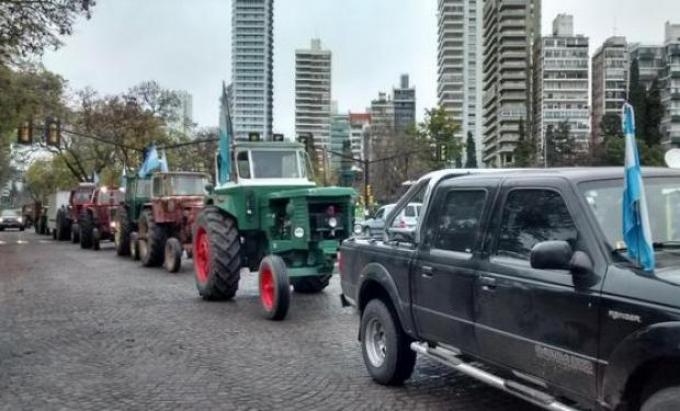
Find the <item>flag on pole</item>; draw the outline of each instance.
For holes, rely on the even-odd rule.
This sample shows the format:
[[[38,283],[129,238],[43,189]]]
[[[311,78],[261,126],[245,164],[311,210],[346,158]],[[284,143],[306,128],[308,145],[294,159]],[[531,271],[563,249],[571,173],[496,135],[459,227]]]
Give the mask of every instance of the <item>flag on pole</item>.
[[[125,161],[124,163],[121,176],[120,189],[123,193],[126,189],[127,179],[127,169]]]
[[[643,182],[635,134],[634,108],[627,102],[623,107],[623,129],[625,136],[624,188],[623,199],[623,235],[630,258],[635,260],[645,271],[652,272],[655,267],[655,257]]]
[[[146,151],[146,155],[143,163],[139,170],[138,175],[141,178],[145,178],[149,175],[155,170],[160,169],[163,167],[156,148],[155,145],[150,145]]]
[[[218,184],[223,184],[228,182],[230,178],[230,146],[233,133],[229,103],[229,96],[226,88],[223,83],[223,89],[221,101],[219,128],[219,144],[217,162],[217,174],[216,178]]]

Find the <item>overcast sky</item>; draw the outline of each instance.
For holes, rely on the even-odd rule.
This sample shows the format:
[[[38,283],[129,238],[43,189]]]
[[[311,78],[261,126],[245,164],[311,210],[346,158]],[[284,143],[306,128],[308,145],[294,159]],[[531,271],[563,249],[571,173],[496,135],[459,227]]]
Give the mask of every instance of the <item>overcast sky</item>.
[[[218,123],[218,100],[221,82],[230,80],[230,0],[98,0],[92,19],[78,22],[73,36],[66,39],[66,46],[55,52],[48,52],[43,59],[47,68],[63,75],[74,89],[90,86],[102,93],[119,93],[142,81],[155,79],[165,88],[188,90],[194,97],[194,120],[202,126],[212,126]],[[274,27],[274,129],[289,136],[294,132],[294,53],[296,48],[307,48],[312,37],[320,37],[324,47],[332,50],[332,99],[337,100],[340,111],[363,111],[379,91],[388,91],[397,84],[401,73],[409,73],[417,89],[418,117],[422,118],[423,109],[436,105],[436,0],[275,0]],[[680,0],[543,0],[543,34],[549,34],[553,18],[559,13],[574,14],[576,32],[590,37],[591,53],[614,32],[636,42],[658,43],[663,41],[664,24],[668,19],[680,24]]]

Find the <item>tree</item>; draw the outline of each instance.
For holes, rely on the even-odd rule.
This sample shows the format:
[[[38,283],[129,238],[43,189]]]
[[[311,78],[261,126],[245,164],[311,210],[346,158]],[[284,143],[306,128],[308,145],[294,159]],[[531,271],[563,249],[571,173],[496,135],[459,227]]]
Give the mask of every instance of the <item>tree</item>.
[[[477,168],[476,145],[472,132],[468,131],[465,147],[466,149],[466,159],[465,168],[472,169]]]
[[[417,135],[420,140],[420,156],[429,166],[430,170],[440,169],[449,166],[451,162],[460,156],[462,151],[462,144],[455,136],[459,129],[459,125],[446,111],[443,107],[438,107],[426,110],[424,121],[417,126]],[[422,147],[431,147],[431,151],[421,149]]]
[[[577,151],[576,142],[571,132],[569,123],[566,120],[559,123],[557,129],[553,131],[552,126],[547,127],[551,130],[550,136],[546,131],[546,153],[547,159],[546,163],[548,167],[556,167],[573,166],[575,163],[574,158]]]
[[[90,19],[92,9],[95,4],[95,0],[0,0],[0,52],[0,64],[9,62],[18,56],[24,57],[29,55],[40,54],[47,48],[58,49],[62,44],[61,37],[72,34],[72,28],[76,19],[81,16]]]
[[[660,125],[664,114],[664,107],[661,101],[660,90],[658,79],[654,79],[649,90],[646,94],[644,120],[644,128],[642,137],[647,146],[652,147],[659,145],[661,143],[662,137]]]
[[[535,145],[532,138],[527,138],[524,124],[524,120],[520,119],[518,130],[519,138],[513,154],[515,167],[532,167],[535,163]],[[548,126],[550,130],[552,126]]]
[[[30,165],[25,174],[25,178],[26,188],[34,201],[45,202],[50,194],[60,189],[68,189],[78,182],[60,157],[52,157],[48,159],[37,159]]]

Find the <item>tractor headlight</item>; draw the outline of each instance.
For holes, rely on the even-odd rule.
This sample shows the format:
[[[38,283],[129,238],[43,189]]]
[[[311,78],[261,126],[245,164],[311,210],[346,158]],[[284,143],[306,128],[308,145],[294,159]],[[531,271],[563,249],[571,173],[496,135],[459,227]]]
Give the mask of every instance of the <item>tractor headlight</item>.
[[[338,224],[338,222],[336,218],[334,217],[330,217],[328,220],[328,225],[332,228],[336,228]]]
[[[305,232],[303,228],[301,227],[296,227],[294,231],[294,236],[299,239],[304,237]]]
[[[115,229],[117,225],[115,221],[111,221],[113,222],[110,222],[110,227],[111,229]]]
[[[20,224],[21,223],[23,222],[23,218],[22,217],[18,217],[17,220]]]
[[[363,226],[362,228],[361,224],[355,224],[353,229],[354,233],[354,234],[359,235],[363,233]]]
[[[0,223],[3,223],[4,221],[4,220],[1,216],[0,218]]]

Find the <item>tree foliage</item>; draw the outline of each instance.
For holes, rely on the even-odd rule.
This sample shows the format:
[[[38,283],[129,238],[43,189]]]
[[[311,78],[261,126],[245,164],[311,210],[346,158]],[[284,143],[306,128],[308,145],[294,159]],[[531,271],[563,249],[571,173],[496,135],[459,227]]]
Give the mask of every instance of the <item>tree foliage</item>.
[[[7,64],[15,60],[19,57],[42,54],[46,48],[58,49],[62,44],[62,37],[72,34],[73,25],[78,17],[90,18],[92,9],[95,4],[95,0],[0,0],[0,53],[0,64]]]
[[[25,181],[27,190],[30,194],[33,200],[38,201],[45,202],[48,196],[55,191],[68,189],[78,182],[61,158],[57,157],[53,157],[48,159],[38,159],[32,162],[25,174]]]
[[[478,167],[476,151],[476,144],[472,132],[468,132],[465,145],[466,153],[466,157],[465,168],[473,169]]]
[[[518,131],[519,136],[517,144],[515,147],[513,155],[514,159],[514,163],[516,167],[533,167],[536,161],[535,156],[536,153],[535,144],[532,138],[526,135],[526,130],[523,119],[520,119]],[[551,133],[552,126],[549,126],[548,128]],[[546,133],[546,140],[548,137]]]

